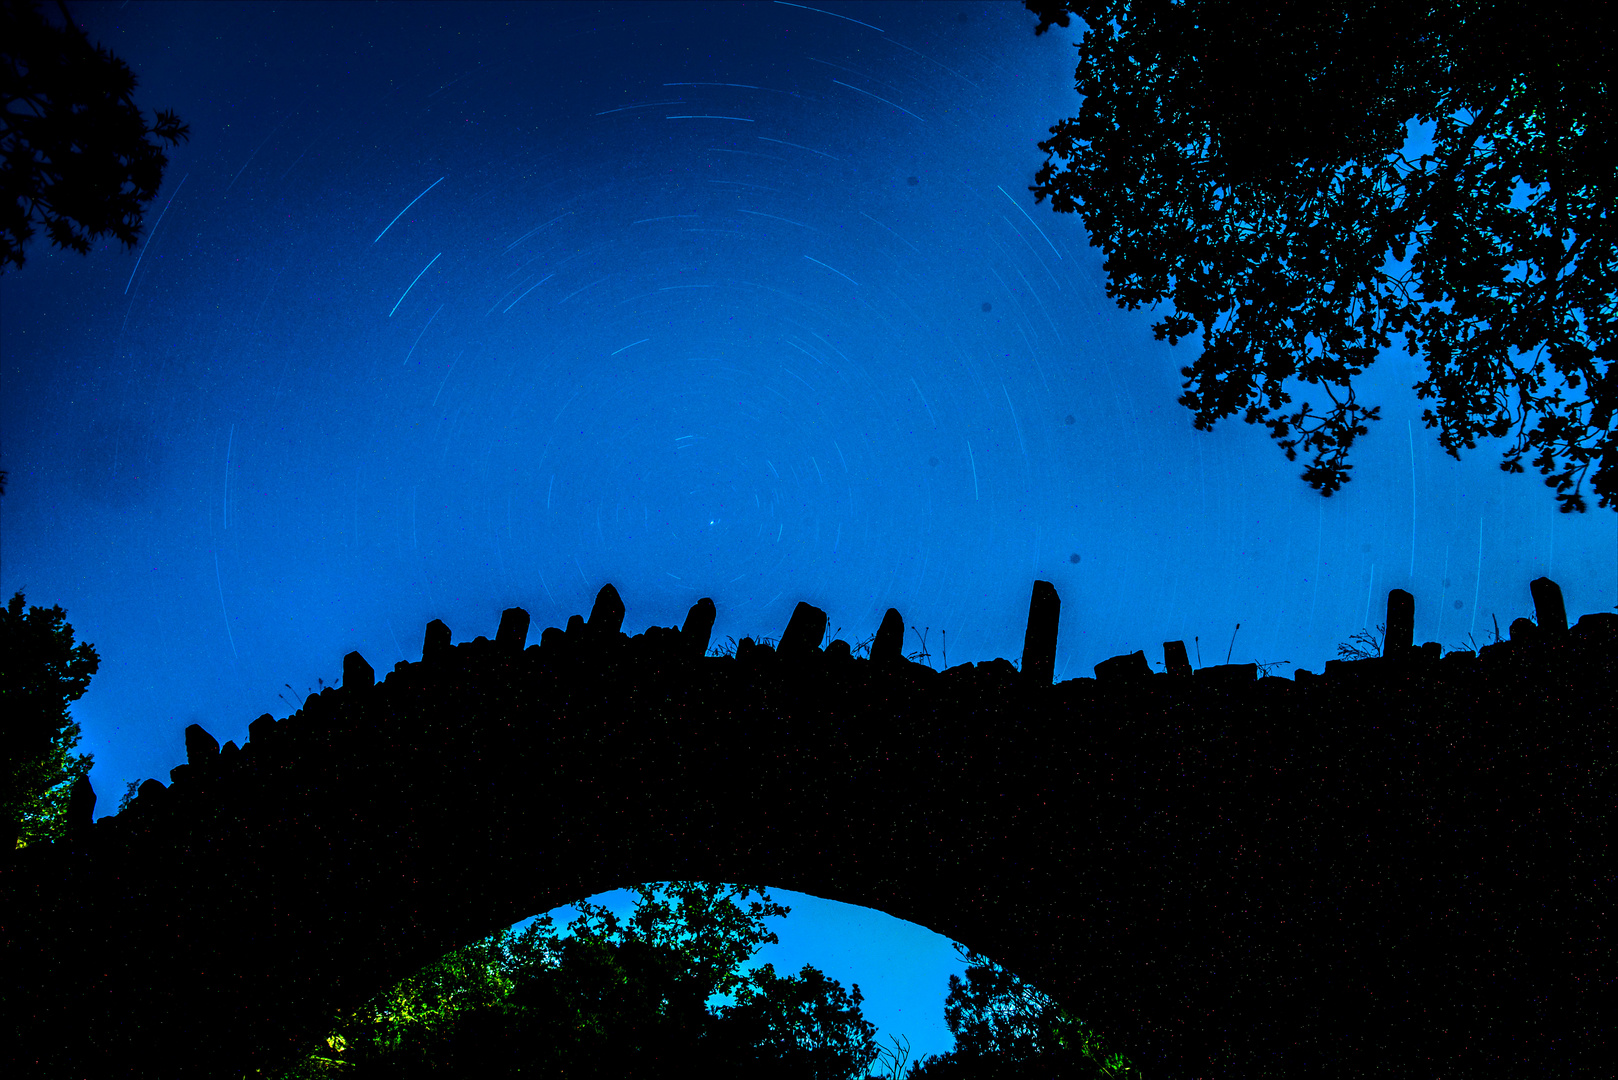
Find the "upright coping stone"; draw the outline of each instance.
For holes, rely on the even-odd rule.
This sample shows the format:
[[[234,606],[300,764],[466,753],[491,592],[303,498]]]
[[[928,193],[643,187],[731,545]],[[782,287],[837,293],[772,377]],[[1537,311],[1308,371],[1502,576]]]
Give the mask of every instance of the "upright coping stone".
[[[85,775],[81,774],[74,779],[70,792],[64,825],[69,833],[75,833],[89,828],[93,823],[96,796],[90,783]]]
[[[587,624],[592,636],[603,638],[611,637],[620,631],[625,613],[624,606],[615,587],[609,583],[599,591]]]
[[[219,743],[198,724],[193,723],[184,729],[184,741],[188,764],[200,767],[212,761],[219,754]]]
[[[375,680],[374,670],[357,650],[345,655],[343,663],[343,685],[345,689],[366,688],[374,686]]]
[[[704,597],[691,607],[681,631],[681,649],[689,656],[697,658],[706,656],[710,642],[712,629],[716,615],[715,605],[711,598]]]
[[[1413,650],[1414,599],[1412,594],[1402,589],[1392,589],[1388,595],[1384,655],[1388,657],[1409,656]]]
[[[1060,600],[1051,582],[1036,580],[1032,591],[1023,652],[1022,673],[1025,681],[1041,686],[1050,685],[1054,678],[1054,664],[1059,620]]]
[[[828,619],[825,612],[805,602],[799,601],[779,642],[777,652],[784,657],[804,657],[818,651],[824,637]]]
[[[435,619],[426,625],[422,657],[423,662],[429,663],[449,657],[451,651],[451,631],[441,620]]]
[[[895,608],[889,608],[884,615],[871,650],[871,660],[880,667],[896,666],[902,658],[904,627],[902,616]]]
[[[1193,673],[1183,641],[1163,642],[1166,672],[1171,676],[1190,678]]]
[[[1542,633],[1561,633],[1566,631],[1568,627],[1564,603],[1560,588],[1555,582],[1544,576],[1530,582],[1530,589],[1535,607],[1537,624]]]
[[[519,607],[513,607],[502,612],[496,640],[498,650],[503,653],[512,654],[521,653],[525,646],[531,618],[525,610]]]

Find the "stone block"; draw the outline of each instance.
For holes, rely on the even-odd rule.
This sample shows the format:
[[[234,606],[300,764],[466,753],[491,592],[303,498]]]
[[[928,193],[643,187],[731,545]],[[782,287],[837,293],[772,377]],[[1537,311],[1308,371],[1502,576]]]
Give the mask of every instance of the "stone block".
[[[1249,686],[1257,681],[1258,666],[1255,662],[1244,664],[1228,664],[1207,666],[1196,670],[1193,678],[1197,685],[1215,689]],[[1339,661],[1327,661],[1328,670],[1333,664]]]
[[[1189,679],[1193,673],[1183,641],[1163,642],[1166,674]]]
[[[1060,605],[1058,594],[1050,582],[1036,580],[1033,587],[1027,621],[1021,669],[1024,681],[1041,686],[1053,683]]]
[[[1385,639],[1383,655],[1392,658],[1406,656],[1413,649],[1414,599],[1412,594],[1402,589],[1394,589],[1388,593]]]
[[[204,766],[213,761],[219,752],[219,743],[198,724],[191,724],[184,729],[184,740],[188,763],[195,766]]]
[[[588,626],[591,636],[599,638],[610,638],[620,632],[625,613],[625,608],[615,587],[609,583],[599,591],[593,606],[588,622]]]
[[[265,713],[249,724],[249,742],[261,744],[272,737],[277,723],[271,714]],[[306,709],[310,703],[306,701]],[[310,695],[312,700],[316,695]]]
[[[570,615],[566,627],[566,634],[571,638],[576,638],[582,635],[586,628],[586,624],[582,616],[576,614]]]
[[[1139,681],[1148,678],[1152,673],[1142,650],[1138,650],[1134,653],[1118,655],[1102,661],[1094,666],[1097,681],[1110,683]]]
[[[820,642],[823,640],[828,620],[825,612],[805,602],[799,601],[779,642],[778,652],[782,657],[801,658],[819,651]]]
[[[521,654],[525,646],[530,623],[530,617],[526,610],[518,607],[503,610],[496,638],[498,651],[511,655]]]
[[[435,619],[426,625],[422,657],[423,662],[429,663],[449,658],[451,651],[451,630],[440,620]]]
[[[373,687],[375,683],[374,670],[358,651],[352,651],[343,658],[343,685],[345,689],[361,689]]]
[[[93,814],[96,801],[96,796],[87,777],[82,774],[75,778],[71,788],[66,811],[65,824],[68,833],[75,833],[88,828],[93,822]]]
[[[1513,620],[1509,628],[1509,638],[1512,643],[1525,643],[1537,641],[1540,637],[1539,628],[1533,621],[1525,617],[1520,617]]]
[[[715,605],[711,598],[704,597],[691,606],[681,631],[681,652],[688,657],[699,658],[706,656],[710,644],[712,629],[716,615]]]
[[[904,623],[901,615],[895,608],[888,608],[884,616],[871,649],[871,661],[879,667],[895,667],[903,658],[902,652],[904,633]]]
[[[565,631],[556,627],[550,627],[542,632],[540,647],[542,652],[550,653],[561,647],[566,637]]]
[[[1580,618],[1571,633],[1582,641],[1584,649],[1594,651],[1618,651],[1618,613],[1608,612],[1587,613]]]
[[[1562,634],[1568,627],[1564,602],[1560,588],[1555,582],[1546,577],[1540,577],[1530,582],[1530,589],[1534,604],[1538,626],[1542,633]]]
[[[852,660],[852,653],[850,644],[842,639],[834,639],[825,650],[827,657],[837,661]]]

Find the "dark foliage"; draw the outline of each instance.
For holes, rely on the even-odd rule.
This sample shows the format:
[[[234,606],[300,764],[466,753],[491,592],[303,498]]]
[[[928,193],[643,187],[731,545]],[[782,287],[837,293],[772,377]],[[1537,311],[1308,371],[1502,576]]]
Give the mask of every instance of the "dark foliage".
[[[73,784],[88,775],[93,755],[72,753],[80,738],[79,725],[69,717],[68,704],[83,696],[100,663],[92,644],[74,644],[73,629],[61,607],[26,607],[20,589],[0,613],[0,848],[9,849],[60,837]]]
[[[313,1080],[318,1077],[387,1078],[452,1076],[681,1077],[700,1071],[720,1076],[754,1072],[805,1080],[854,1080],[875,1057],[874,1028],[861,1016],[859,988],[850,992],[809,965],[797,977],[778,977],[768,963],[751,972],[743,968],[761,945],[777,941],[763,920],[789,913],[761,890],[749,905],[752,887],[680,881],[636,886],[636,910],[624,921],[603,906],[582,902],[567,935],[557,938],[549,915],[519,933],[508,930],[445,956],[335,1025],[321,1047],[285,1074],[284,1080]],[[715,999],[734,996],[728,1007]]]
[[[1452,457],[1481,437],[1513,437],[1501,468],[1518,473],[1528,452],[1567,513],[1586,509],[1580,488],[1589,469],[1601,506],[1618,508],[1618,380],[1611,371],[1618,340],[1618,249],[1610,210],[1618,182],[1612,163],[1613,6],[1481,0],[1248,4],[1240,0],[1192,0],[1186,4],[1025,0],[1040,20],[1036,34],[1077,14],[1085,26],[1076,73],[1081,113],[1054,126],[1032,192],[1060,212],[1078,212],[1107,258],[1108,294],[1128,310],[1171,300],[1174,309],[1153,330],[1172,344],[1201,328],[1203,344],[1180,397],[1202,431],[1234,413],[1266,426],[1291,461],[1300,448],[1315,453],[1302,477],[1327,496],[1349,480],[1348,451],[1380,411],[1357,402],[1352,381],[1401,335],[1408,355],[1425,357],[1428,376],[1413,388],[1436,405],[1422,416]],[[1409,161],[1403,152],[1410,122],[1435,124],[1432,151]],[[1319,385],[1331,404],[1317,414],[1307,400],[1285,412],[1300,384]]]
[[[1088,1080],[1131,1076],[1134,1069],[1124,1055],[1107,1049],[1104,1039],[1068,1013],[1057,1002],[993,961],[956,945],[967,965],[964,978],[951,976],[944,1018],[956,1042],[953,1050],[943,1055],[930,1055],[912,1065],[905,1080],[1014,1080],[1056,1077]]]
[[[132,248],[140,232],[145,210],[159,190],[168,159],[158,140],[172,146],[189,137],[189,128],[172,112],[159,111],[150,127],[132,98],[138,80],[127,64],[100,45],[93,46],[58,2],[65,26],[52,25],[35,0],[0,0],[0,203],[0,270],[25,264],[23,248],[41,224],[56,246],[87,254],[94,240],[109,234]]]

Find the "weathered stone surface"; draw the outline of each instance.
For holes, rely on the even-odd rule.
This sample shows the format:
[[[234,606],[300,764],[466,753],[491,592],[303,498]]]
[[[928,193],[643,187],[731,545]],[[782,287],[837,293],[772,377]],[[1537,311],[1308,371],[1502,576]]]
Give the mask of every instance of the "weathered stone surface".
[[[1514,643],[1537,641],[1540,637],[1539,628],[1533,621],[1525,617],[1520,617],[1513,620],[1508,631],[1510,641]]]
[[[549,627],[542,632],[540,647],[543,652],[550,653],[561,647],[566,637],[565,631],[556,627]]]
[[[835,660],[852,660],[851,645],[843,639],[834,639],[827,647],[825,651],[827,656]]]
[[[526,643],[530,622],[529,612],[519,606],[503,610],[497,633],[496,641],[499,651],[514,655],[522,652]]]
[[[1568,629],[1565,606],[1559,585],[1546,577],[1540,577],[1530,582],[1530,591],[1533,599],[1538,627],[1543,632],[1560,634]]]
[[[451,631],[441,620],[435,619],[426,625],[422,658],[424,662],[429,663],[447,658],[451,653]]]
[[[586,624],[582,616],[574,614],[569,616],[566,628],[566,634],[570,637],[575,637],[583,633],[586,628]]]
[[[1385,641],[1383,652],[1387,658],[1406,657],[1413,648],[1414,599],[1412,594],[1402,589],[1394,589],[1388,593]]]
[[[144,781],[137,790],[137,799],[146,801],[150,803],[161,802],[168,792],[166,786],[153,777]]]
[[[587,626],[592,636],[603,638],[610,637],[620,632],[625,613],[625,608],[615,587],[609,583],[598,592]]]
[[[188,764],[204,766],[213,761],[219,751],[219,745],[216,739],[207,732],[198,724],[191,724],[184,729],[184,741]]]
[[[824,637],[828,619],[824,611],[805,602],[799,601],[779,642],[778,652],[782,657],[801,658],[819,650],[820,643]]]
[[[343,662],[343,686],[347,689],[366,689],[375,685],[374,669],[357,650],[345,655]]]
[[[1026,682],[1042,686],[1051,684],[1053,680],[1060,607],[1059,598],[1053,585],[1047,581],[1036,581],[1033,587],[1026,630],[1021,670]]]
[[[871,661],[879,667],[897,666],[903,658],[902,654],[904,631],[903,618],[895,608],[888,608],[884,616],[871,649]]]
[[[698,658],[706,656],[710,644],[712,628],[716,617],[715,605],[711,598],[703,597],[691,606],[681,631],[682,644],[681,649],[686,656]]]
[[[1183,641],[1163,642],[1166,672],[1172,676],[1190,678],[1193,672]]]
[[[736,661],[751,661],[759,648],[752,638],[744,636],[737,644],[734,655]]]
[[[1132,653],[1118,655],[1102,661],[1094,666],[1096,678],[1101,682],[1127,682],[1140,680],[1148,677],[1152,674],[1142,649]]]

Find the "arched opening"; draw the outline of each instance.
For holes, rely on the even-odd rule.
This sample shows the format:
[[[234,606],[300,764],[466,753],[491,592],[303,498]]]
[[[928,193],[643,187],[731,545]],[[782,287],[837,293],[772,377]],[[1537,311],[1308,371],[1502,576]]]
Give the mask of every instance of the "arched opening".
[[[332,1023],[307,1054],[282,1074],[283,1080],[329,1076],[470,1075],[577,1073],[584,1059],[603,1074],[660,1075],[665,1064],[708,1072],[742,1068],[771,1075],[922,1080],[1006,1072],[1119,1077],[1132,1069],[1127,1059],[1032,984],[948,937],[870,908],[776,888],[687,881],[648,883],[604,892],[527,918],[444,955]]]

